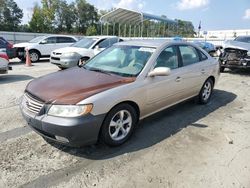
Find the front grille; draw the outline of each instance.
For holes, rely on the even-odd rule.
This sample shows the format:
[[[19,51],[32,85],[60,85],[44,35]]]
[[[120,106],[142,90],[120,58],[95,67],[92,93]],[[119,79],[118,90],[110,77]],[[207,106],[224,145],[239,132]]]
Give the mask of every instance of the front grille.
[[[43,102],[37,99],[36,99],[29,94],[27,93],[25,93],[23,97],[23,107],[29,112],[36,115],[40,112],[44,104]]]
[[[56,60],[60,61],[60,58],[55,57],[51,57],[52,60]]]

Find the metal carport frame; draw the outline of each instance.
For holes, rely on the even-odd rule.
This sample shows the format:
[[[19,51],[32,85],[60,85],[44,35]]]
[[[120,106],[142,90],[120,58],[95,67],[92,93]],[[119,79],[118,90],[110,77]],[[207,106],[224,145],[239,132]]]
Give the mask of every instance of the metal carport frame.
[[[131,30],[132,24],[134,27],[134,36],[135,34],[135,29],[138,25],[141,38],[143,35],[143,22],[147,20],[153,20],[164,23],[164,24],[176,24],[178,23],[174,20],[146,13],[140,12],[135,11],[122,8],[118,8],[104,15],[100,18],[101,26],[101,34],[103,33],[102,26],[105,22],[106,23],[108,24],[113,23],[113,35],[114,33],[115,24],[119,24],[119,30],[118,32],[120,37],[121,30],[120,32],[120,30],[121,24],[125,24],[124,33],[126,34],[127,25],[129,25],[129,38],[131,35]],[[107,25],[107,35],[109,26]],[[163,25],[165,30],[165,26],[167,25]]]

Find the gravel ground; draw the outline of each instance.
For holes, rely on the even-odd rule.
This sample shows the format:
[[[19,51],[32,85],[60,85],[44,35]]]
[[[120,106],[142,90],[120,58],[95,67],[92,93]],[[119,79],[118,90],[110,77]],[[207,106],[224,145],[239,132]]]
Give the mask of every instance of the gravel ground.
[[[179,188],[222,187],[229,188],[234,187],[245,188],[250,187],[250,164],[249,160],[250,152],[250,71],[236,71],[223,73],[213,95],[212,100],[207,106],[196,105],[193,100],[188,101],[161,112],[142,121],[131,139],[125,144],[119,147],[112,148],[99,144],[78,149],[70,148],[47,142],[35,133],[31,131],[22,118],[18,106],[22,94],[28,82],[33,79],[52,72],[58,71],[58,68],[44,61],[35,64],[31,68],[19,63],[13,63],[13,70],[7,75],[0,75],[0,118],[0,187],[52,187],[57,188],[70,187],[74,188],[81,187],[159,187]]]

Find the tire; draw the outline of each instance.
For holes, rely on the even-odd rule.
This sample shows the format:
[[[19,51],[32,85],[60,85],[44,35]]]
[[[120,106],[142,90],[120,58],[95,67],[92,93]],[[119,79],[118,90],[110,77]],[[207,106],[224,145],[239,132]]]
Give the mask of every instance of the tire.
[[[220,66],[220,72],[224,72],[225,68],[225,67]]]
[[[83,57],[81,58],[80,58],[77,64],[78,67],[82,67],[86,62],[87,61],[91,58],[87,57]],[[85,62],[85,63],[84,64],[84,62]]]
[[[137,114],[134,108],[128,104],[124,103],[117,106],[112,109],[107,115],[103,123],[101,130],[100,137],[102,141],[106,144],[110,146],[118,146],[124,143],[129,139],[133,132],[138,119]],[[121,121],[121,116],[123,116],[123,118]]]
[[[35,62],[39,61],[40,57],[40,55],[38,51],[34,50],[30,50],[29,53],[31,61],[31,62]]]
[[[207,104],[210,100],[213,90],[214,84],[213,80],[210,78],[206,80],[202,87],[198,96],[198,100],[199,104]]]

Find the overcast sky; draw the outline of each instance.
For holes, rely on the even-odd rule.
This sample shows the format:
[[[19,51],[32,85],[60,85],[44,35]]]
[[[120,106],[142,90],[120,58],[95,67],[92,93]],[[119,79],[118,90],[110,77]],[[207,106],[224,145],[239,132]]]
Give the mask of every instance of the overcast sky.
[[[250,0],[86,0],[100,9],[109,9],[112,7],[120,7],[137,10],[157,15],[165,15],[169,18],[174,18],[192,21],[196,29],[198,27],[200,20],[202,23],[202,30],[232,29],[250,29]],[[39,3],[41,0],[15,0],[24,13],[23,23],[27,23],[30,19],[32,15],[32,8],[35,3]],[[66,1],[70,2],[73,0],[68,0]]]

